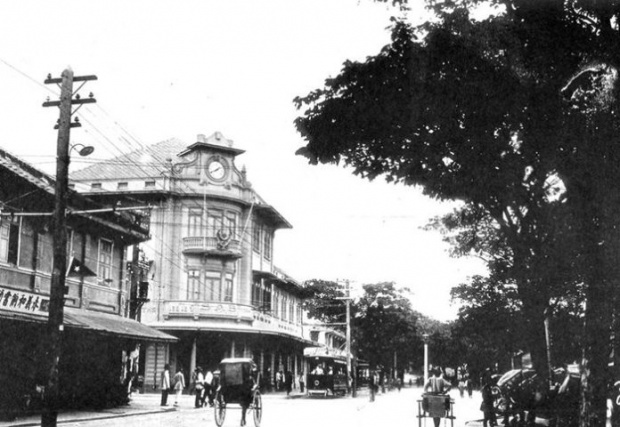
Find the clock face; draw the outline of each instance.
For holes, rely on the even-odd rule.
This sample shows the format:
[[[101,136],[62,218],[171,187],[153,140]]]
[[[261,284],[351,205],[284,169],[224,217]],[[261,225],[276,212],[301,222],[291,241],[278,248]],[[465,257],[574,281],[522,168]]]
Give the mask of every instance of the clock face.
[[[222,161],[218,160],[213,160],[208,163],[207,168],[207,172],[210,178],[217,181],[223,180],[227,174],[227,170],[226,166]]]

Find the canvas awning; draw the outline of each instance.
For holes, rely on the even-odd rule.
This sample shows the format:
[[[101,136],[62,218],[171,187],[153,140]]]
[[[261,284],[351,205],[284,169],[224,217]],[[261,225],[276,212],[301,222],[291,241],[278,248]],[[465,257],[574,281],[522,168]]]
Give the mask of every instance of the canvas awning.
[[[178,340],[178,338],[145,325],[134,320],[116,315],[85,310],[69,308],[65,308],[64,312],[65,324],[72,328],[92,331],[104,334],[149,341],[166,341],[173,342]]]
[[[63,323],[64,327],[70,330],[79,330],[87,332],[91,332],[116,337],[132,339],[151,342],[173,342],[178,340],[178,338],[150,327],[131,319],[112,314],[98,312],[87,310],[65,307],[64,310]],[[43,324],[47,323],[47,315],[43,314],[33,314],[4,310],[0,309],[0,318],[18,321],[23,321]]]

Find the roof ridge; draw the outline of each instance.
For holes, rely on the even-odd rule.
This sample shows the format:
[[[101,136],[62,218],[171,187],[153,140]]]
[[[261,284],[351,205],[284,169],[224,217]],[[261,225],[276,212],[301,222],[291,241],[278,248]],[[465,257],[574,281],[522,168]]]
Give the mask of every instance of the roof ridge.
[[[111,175],[99,173],[104,169],[116,169],[112,175],[116,178],[121,178],[141,176],[156,176],[167,166],[164,162],[166,158],[170,156],[172,151],[176,153],[180,152],[188,145],[182,140],[176,137],[172,137],[149,145],[142,145],[141,147],[123,154],[94,163],[86,167],[75,171],[70,174],[70,179],[75,180],[85,180],[104,175]],[[139,159],[146,155],[151,157],[150,162],[145,162]],[[144,170],[140,164],[144,165],[148,164],[152,170]],[[130,174],[126,177],[122,174]]]

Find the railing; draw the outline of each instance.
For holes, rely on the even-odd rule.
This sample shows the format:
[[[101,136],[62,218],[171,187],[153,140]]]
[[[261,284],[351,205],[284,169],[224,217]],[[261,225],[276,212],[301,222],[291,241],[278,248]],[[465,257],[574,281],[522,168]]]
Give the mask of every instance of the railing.
[[[197,236],[193,237],[187,237],[183,238],[183,253],[205,253],[228,254],[237,256],[241,256],[241,249],[240,240],[233,238],[226,240],[221,239],[217,237],[203,236]]]

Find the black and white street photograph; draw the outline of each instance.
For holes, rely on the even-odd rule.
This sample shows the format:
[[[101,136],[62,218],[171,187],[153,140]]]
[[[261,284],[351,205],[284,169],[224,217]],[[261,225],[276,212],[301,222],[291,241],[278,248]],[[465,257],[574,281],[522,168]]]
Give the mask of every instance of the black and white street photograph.
[[[0,0],[0,311],[0,427],[16,426],[397,427],[620,427],[620,0]]]

